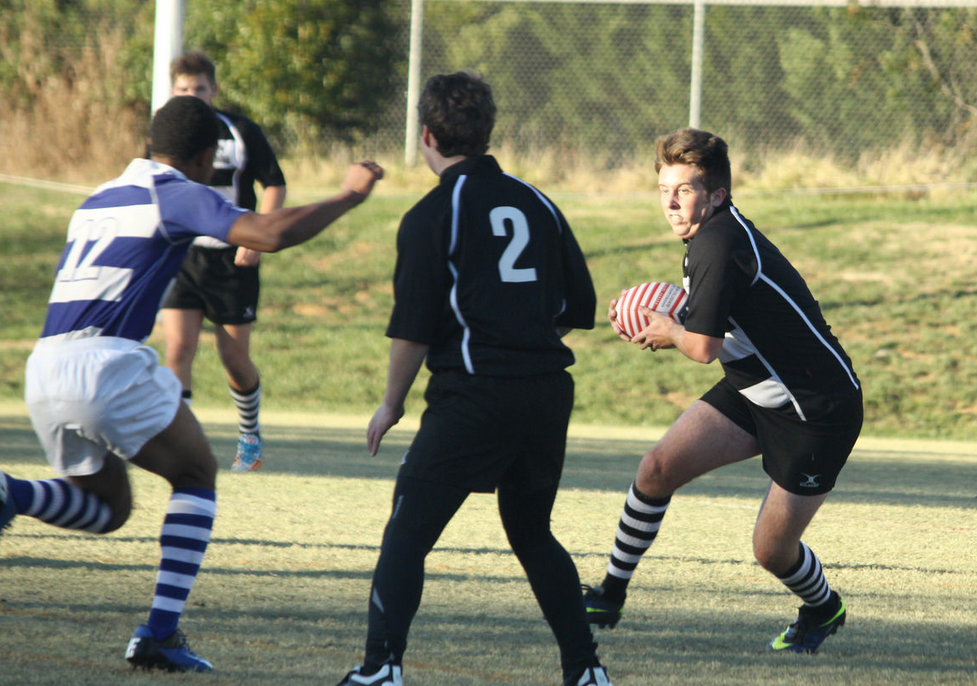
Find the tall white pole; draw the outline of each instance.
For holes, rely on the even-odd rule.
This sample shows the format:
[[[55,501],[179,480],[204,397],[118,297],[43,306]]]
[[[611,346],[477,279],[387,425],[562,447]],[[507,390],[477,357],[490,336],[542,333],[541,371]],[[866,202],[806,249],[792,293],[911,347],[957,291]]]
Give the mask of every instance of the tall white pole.
[[[182,52],[183,32],[183,23],[185,0],[156,0],[153,70],[152,97],[152,112],[155,113],[170,97],[170,81],[169,70],[171,62]]]
[[[704,56],[705,15],[706,9],[704,0],[694,0],[694,19],[691,64],[689,119],[689,126],[693,128],[699,128],[701,117],[702,79]]]
[[[417,110],[420,92],[423,32],[423,0],[412,0],[411,15],[406,116],[405,135],[405,165],[409,168],[416,164],[419,132],[418,128],[419,124]]]

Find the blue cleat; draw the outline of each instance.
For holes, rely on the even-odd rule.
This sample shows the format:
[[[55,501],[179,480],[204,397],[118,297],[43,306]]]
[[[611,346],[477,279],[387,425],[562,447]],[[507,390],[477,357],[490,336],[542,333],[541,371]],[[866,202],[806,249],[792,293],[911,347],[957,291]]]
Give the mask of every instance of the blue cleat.
[[[832,591],[828,601],[823,606],[813,607],[805,605],[800,608],[797,620],[770,643],[769,650],[813,654],[827,637],[837,632],[838,628],[845,624],[846,610],[844,603],[838,594]]]
[[[584,584],[582,587],[584,591],[584,600],[588,622],[597,625],[602,628],[614,628],[622,616],[623,602],[615,602],[607,598],[602,586],[592,587]]]
[[[239,436],[237,453],[232,466],[232,471],[240,472],[258,470],[262,465],[262,461],[261,457],[263,442],[259,434],[244,433]]]
[[[146,670],[159,669],[171,672],[207,672],[213,670],[213,665],[208,661],[198,656],[190,650],[186,637],[179,629],[162,641],[156,640],[148,626],[140,625],[136,630],[127,647],[125,658],[133,668],[141,668]]]
[[[10,523],[17,514],[17,510],[12,495],[9,491],[6,475],[0,471],[0,533]]]

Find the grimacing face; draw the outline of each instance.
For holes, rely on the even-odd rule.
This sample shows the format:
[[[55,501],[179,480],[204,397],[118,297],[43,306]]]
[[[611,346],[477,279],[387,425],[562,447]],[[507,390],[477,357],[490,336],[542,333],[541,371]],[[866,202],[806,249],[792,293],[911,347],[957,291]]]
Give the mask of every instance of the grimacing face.
[[[199,98],[209,105],[212,105],[212,101],[217,92],[217,85],[211,82],[209,78],[203,74],[197,74],[193,75],[185,74],[178,74],[174,79],[171,91],[171,96],[185,96],[189,95]]]
[[[698,177],[696,167],[687,164],[663,165],[659,173],[659,193],[663,212],[675,235],[683,239],[690,239],[695,235],[700,227],[726,199],[726,189],[719,189],[710,193]]]

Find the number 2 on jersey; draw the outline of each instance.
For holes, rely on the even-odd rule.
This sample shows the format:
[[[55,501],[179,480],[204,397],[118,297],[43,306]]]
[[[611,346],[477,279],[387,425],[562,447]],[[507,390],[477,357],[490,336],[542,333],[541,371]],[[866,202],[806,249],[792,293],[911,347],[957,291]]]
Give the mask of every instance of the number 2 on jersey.
[[[495,236],[503,237],[507,236],[506,224],[512,227],[512,237],[502,255],[498,265],[500,277],[503,282],[522,283],[536,281],[537,277],[535,268],[516,268],[514,265],[529,242],[530,235],[528,222],[525,216],[519,209],[509,206],[500,206],[491,210],[489,214],[490,223]]]

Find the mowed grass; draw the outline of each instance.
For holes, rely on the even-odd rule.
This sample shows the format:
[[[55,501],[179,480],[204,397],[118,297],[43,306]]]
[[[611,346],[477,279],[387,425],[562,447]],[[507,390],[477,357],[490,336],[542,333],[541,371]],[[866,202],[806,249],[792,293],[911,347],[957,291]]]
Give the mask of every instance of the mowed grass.
[[[133,674],[122,658],[128,638],[148,612],[159,554],[157,538],[168,491],[161,479],[131,469],[137,506],[124,529],[104,537],[66,532],[21,516],[0,538],[0,685],[123,686],[169,683],[279,686],[335,684],[361,658],[371,575],[389,506],[397,463],[412,434],[412,425],[394,428],[374,459],[364,451],[365,419],[271,413],[267,419],[268,460],[262,472],[241,475],[221,470],[218,489],[219,513],[212,542],[182,622],[196,650],[216,664],[214,675]],[[973,685],[977,628],[974,621],[977,449],[967,443],[861,440],[835,491],[804,537],[824,561],[829,579],[849,603],[849,623],[814,656],[771,655],[764,645],[795,616],[797,601],[751,559],[751,529],[766,483],[757,459],[723,469],[692,483],[675,497],[658,539],[632,582],[624,619],[614,631],[598,630],[599,652],[617,686],[770,684]],[[560,683],[556,646],[500,527],[493,495],[471,496],[428,558],[424,599],[411,631],[404,676],[411,686],[555,685]],[[597,583],[602,577],[624,496],[639,457],[657,436],[654,431],[595,429],[573,425],[563,486],[553,515],[553,529],[575,559],[584,582]],[[25,416],[9,406],[0,415],[0,468],[21,477],[44,478],[51,476]],[[237,429],[219,413],[203,412],[205,427],[225,468],[229,463]]]
[[[977,191],[937,191],[909,196],[766,194],[750,188],[735,191],[736,202],[800,269],[852,359],[865,388],[866,435],[977,440],[977,359],[973,354],[977,326],[977,227],[973,220]],[[286,412],[371,412],[382,397],[389,345],[384,333],[392,304],[391,278],[395,256],[395,237],[400,217],[434,181],[433,175],[411,177],[408,183],[392,172],[388,186],[310,243],[264,258],[262,299],[252,341],[253,356],[262,373],[265,408]],[[559,192],[552,195],[563,208],[588,259],[598,294],[597,329],[572,333],[567,340],[577,354],[575,422],[652,427],[669,423],[722,374],[718,364],[698,365],[673,352],[647,353],[616,339],[605,319],[606,303],[623,288],[648,280],[680,281],[683,249],[664,223],[655,193],[591,194]],[[45,306],[69,217],[82,196],[0,184],[4,213],[0,236],[5,265],[0,270],[5,315],[0,320],[0,400],[19,401],[23,394],[23,365],[41,327]],[[197,407],[229,407],[226,381],[215,351],[213,333],[205,330],[194,371]],[[317,189],[290,184],[290,203],[303,202],[331,195],[339,181],[330,177]],[[423,373],[409,399],[408,412],[416,415],[422,407]],[[158,332],[148,342],[163,351]],[[532,170],[520,172],[533,182]]]

